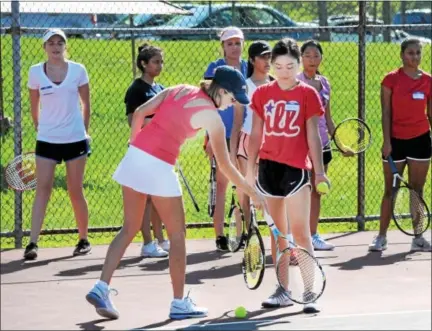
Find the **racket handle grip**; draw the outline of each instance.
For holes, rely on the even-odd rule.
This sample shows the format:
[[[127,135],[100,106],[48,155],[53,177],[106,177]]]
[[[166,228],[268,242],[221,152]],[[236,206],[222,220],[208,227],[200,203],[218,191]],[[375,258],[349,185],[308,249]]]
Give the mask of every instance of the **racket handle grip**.
[[[264,214],[264,219],[269,227],[273,234],[277,236],[281,233],[280,232],[275,225],[273,220],[271,216],[265,211]]]

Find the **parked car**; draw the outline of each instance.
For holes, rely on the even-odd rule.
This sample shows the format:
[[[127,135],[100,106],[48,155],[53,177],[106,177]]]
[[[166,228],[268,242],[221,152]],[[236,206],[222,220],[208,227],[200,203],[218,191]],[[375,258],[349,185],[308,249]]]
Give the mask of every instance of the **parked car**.
[[[295,22],[283,13],[267,5],[236,3],[234,7],[228,3],[226,4],[197,5],[190,9],[191,15],[177,15],[165,24],[158,27],[158,29],[183,30],[193,28],[221,28],[233,25],[243,28],[271,28],[294,27],[317,27],[317,24],[304,22]],[[193,34],[175,33],[168,35],[158,35],[157,29],[149,28],[137,34],[137,38],[153,38],[163,40],[202,40],[217,39],[216,33],[202,34]],[[273,40],[288,36],[300,40],[304,40],[312,38],[317,35],[311,31],[284,33],[279,33],[277,31],[273,33],[267,32],[261,32],[245,33],[245,38],[250,40],[261,39]],[[129,34],[123,34],[118,38],[123,39],[131,38]]]
[[[111,14],[98,14],[97,16],[88,14],[54,13],[20,13],[20,24],[22,27],[37,28],[51,28],[53,27],[62,29],[69,28],[93,28],[97,27],[102,28],[108,27],[115,23],[121,15]],[[68,37],[85,38],[97,38],[102,35],[85,32],[66,33]],[[9,28],[12,24],[12,20],[11,13],[2,13],[0,21],[2,28]],[[42,36],[42,33],[25,33],[24,36],[33,36],[38,37]]]
[[[432,12],[430,8],[428,9],[421,9],[407,10],[405,13],[405,24],[431,24],[432,18]],[[409,30],[410,34],[423,37],[432,38],[432,30],[430,27],[429,29]],[[400,12],[399,12],[394,15],[393,19],[393,23],[398,25],[402,24],[402,16]]]
[[[331,39],[330,38],[331,42],[358,42],[358,33],[355,31],[351,32],[337,31],[332,31],[330,35]],[[359,20],[358,16],[344,16],[343,18],[339,17],[338,18],[332,17],[328,20],[330,26],[359,26]],[[392,43],[401,43],[404,39],[409,38],[414,36],[407,32],[402,30],[396,29],[390,29],[390,39]],[[376,31],[374,34],[372,30],[366,29],[366,43],[375,42],[384,42],[384,35],[382,31]],[[369,25],[381,25],[385,23],[381,20],[373,20],[373,18],[368,16],[366,19],[366,23]],[[427,38],[420,37],[416,37],[424,44],[431,44],[431,39]]]

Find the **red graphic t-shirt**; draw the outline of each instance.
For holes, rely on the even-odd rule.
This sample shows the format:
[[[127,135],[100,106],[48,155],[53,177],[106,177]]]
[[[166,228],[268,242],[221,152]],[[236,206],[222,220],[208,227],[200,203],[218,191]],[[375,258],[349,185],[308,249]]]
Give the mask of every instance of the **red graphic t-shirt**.
[[[258,87],[253,96],[251,107],[256,114],[264,121],[263,140],[259,156],[260,158],[274,161],[298,168],[303,169],[311,169],[311,163],[308,156],[309,148],[307,141],[307,129],[306,124],[309,119],[314,116],[320,116],[324,113],[324,109],[317,91],[312,87],[300,81],[295,88],[286,91],[281,89],[276,80],[271,83]]]

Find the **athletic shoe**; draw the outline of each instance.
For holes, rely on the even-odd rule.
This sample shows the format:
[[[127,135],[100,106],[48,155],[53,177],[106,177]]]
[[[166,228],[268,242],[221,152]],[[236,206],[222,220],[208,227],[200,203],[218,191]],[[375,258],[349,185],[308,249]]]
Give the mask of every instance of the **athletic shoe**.
[[[169,318],[176,320],[191,318],[195,318],[206,317],[208,313],[208,309],[201,307],[197,307],[191,299],[189,295],[183,299],[174,299],[171,303]]]
[[[379,235],[375,237],[373,241],[369,246],[369,251],[382,251],[387,249],[387,240],[385,236],[381,236]]]
[[[86,295],[86,300],[95,307],[96,311],[100,316],[111,319],[119,319],[119,313],[112,302],[109,296],[112,291],[117,296],[117,291],[109,288],[108,284],[98,281],[94,286],[92,290]]]
[[[312,236],[312,242],[314,249],[314,250],[321,251],[327,251],[332,250],[336,247],[333,244],[326,242],[318,233]]]
[[[170,248],[170,241],[168,240],[164,240],[160,243],[157,244],[164,250],[164,251],[169,252]]]
[[[226,236],[218,236],[216,240],[216,246],[218,251],[227,251],[229,250],[228,245],[228,240]]]
[[[429,252],[431,251],[431,243],[424,238],[423,236],[421,236],[413,238],[411,246],[411,252],[416,252],[420,251]]]
[[[309,314],[321,312],[320,311],[319,307],[315,299],[316,295],[317,294],[310,292],[304,294],[304,301],[313,301],[305,304],[304,303],[303,311],[304,313]]]
[[[24,254],[24,259],[27,260],[34,260],[37,258],[38,254],[38,245],[32,242],[26,246]]]
[[[80,239],[73,252],[73,256],[84,255],[88,254],[91,250],[92,249],[90,244],[88,240],[86,239]]]
[[[160,247],[156,241],[153,241],[148,244],[142,246],[141,252],[141,256],[143,257],[160,258],[166,257],[170,254],[169,253]]]
[[[262,303],[262,307],[267,308],[275,308],[291,306],[293,305],[293,303],[289,297],[288,292],[283,289],[280,285],[277,285],[274,293],[270,295],[268,299],[264,300]]]

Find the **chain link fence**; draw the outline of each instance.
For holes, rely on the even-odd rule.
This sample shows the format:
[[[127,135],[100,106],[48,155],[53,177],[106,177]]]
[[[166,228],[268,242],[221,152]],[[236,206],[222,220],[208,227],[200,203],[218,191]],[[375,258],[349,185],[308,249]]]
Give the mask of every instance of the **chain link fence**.
[[[65,4],[61,12],[49,12],[54,3],[44,2],[43,13],[27,13],[25,2],[15,4],[12,12],[2,11],[1,17],[0,116],[11,120],[13,127],[3,125],[1,133],[1,247],[20,247],[26,243],[31,227],[31,212],[35,191],[20,193],[9,190],[3,176],[3,168],[15,155],[34,150],[36,134],[32,123],[27,85],[28,71],[31,65],[46,61],[40,35],[49,27],[61,27],[70,38],[67,47],[68,59],[84,64],[90,76],[92,114],[89,131],[92,137],[92,154],[87,163],[84,186],[90,213],[90,232],[100,243],[107,242],[122,225],[123,218],[120,186],[110,178],[126,151],[129,129],[125,114],[124,95],[129,85],[139,74],[135,66],[137,47],[144,42],[161,47],[164,52],[165,65],[157,81],[167,87],[181,83],[197,85],[210,62],[223,56],[217,34],[221,27],[236,25],[243,29],[246,38],[243,57],[247,59],[247,50],[252,40],[265,39],[273,44],[282,37],[290,36],[302,42],[308,39],[319,39],[325,55],[319,71],[328,78],[332,86],[332,114],[336,124],[348,117],[360,117],[367,121],[373,132],[373,145],[365,154],[355,158],[344,158],[335,153],[328,172],[333,184],[332,193],[323,199],[321,231],[341,232],[376,228],[383,187],[382,165],[380,160],[381,136],[381,113],[379,100],[380,82],[386,73],[400,66],[400,42],[412,34],[422,39],[423,51],[422,69],[431,73],[430,10],[421,10],[428,7],[428,2],[415,1],[387,2],[378,1],[362,2],[323,1],[297,2],[195,2],[186,4],[175,3],[176,10],[186,10],[188,15],[169,14],[170,10],[148,14],[111,14],[113,3],[97,3],[98,13],[69,13]],[[204,137],[202,132],[198,137],[188,142],[183,149],[180,162],[201,210],[197,212],[186,192],[184,196],[189,236],[198,238],[213,235],[211,218],[207,215],[208,178],[210,166],[202,147]],[[49,241],[49,245],[67,245],[75,240],[77,231],[66,185],[64,164],[57,167],[54,187],[45,218],[42,241]],[[429,21],[409,21],[408,16],[412,13],[423,14],[429,15]],[[432,197],[430,174],[426,186],[425,197]],[[403,19],[392,21],[402,12]]]

